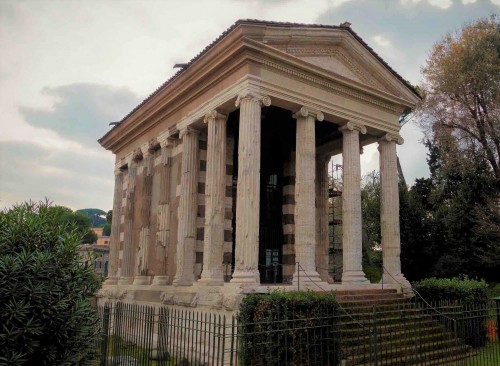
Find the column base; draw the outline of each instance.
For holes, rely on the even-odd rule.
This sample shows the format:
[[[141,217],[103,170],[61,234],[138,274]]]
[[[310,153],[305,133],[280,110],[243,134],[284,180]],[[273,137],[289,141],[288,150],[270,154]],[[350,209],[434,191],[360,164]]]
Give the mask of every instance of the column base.
[[[411,285],[409,281],[405,278],[403,274],[401,273],[394,275],[395,274],[390,274],[386,271],[384,271],[381,282],[385,283],[390,284],[400,285],[402,289],[411,289]]]
[[[168,284],[168,281],[169,277],[167,276],[154,276],[151,285],[156,286],[164,286]]]
[[[241,271],[235,270],[231,279],[230,283],[241,284],[260,284],[260,275],[258,271]]]
[[[172,285],[175,286],[192,286],[194,281],[190,279],[182,278],[174,278]]]
[[[352,270],[350,271],[344,271],[342,274],[342,284],[370,284],[370,281],[366,278],[365,273],[361,270]]]
[[[109,277],[105,280],[104,285],[114,285],[118,284],[118,282],[119,278],[117,277]]]
[[[133,277],[120,277],[118,281],[118,285],[129,285],[133,283],[134,279]]]
[[[299,290],[301,287],[314,288],[321,291],[322,285],[326,285],[326,282],[322,280],[318,272],[314,271],[306,271],[301,269],[298,275],[296,270],[292,279],[292,284],[299,287]]]
[[[149,285],[151,282],[151,276],[137,276],[134,278],[133,285]]]
[[[203,277],[197,281],[197,283],[208,286],[222,286],[224,283],[223,279],[219,279],[206,277],[204,279]]]

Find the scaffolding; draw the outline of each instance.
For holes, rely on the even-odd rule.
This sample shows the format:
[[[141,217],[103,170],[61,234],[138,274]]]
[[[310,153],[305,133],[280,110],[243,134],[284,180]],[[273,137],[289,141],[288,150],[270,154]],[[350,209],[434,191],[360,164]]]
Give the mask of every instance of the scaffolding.
[[[328,170],[329,192],[328,204],[329,208],[329,215],[328,219],[329,225],[329,273],[334,282],[340,282],[342,275],[342,267],[343,263],[342,258],[342,165],[330,161]]]

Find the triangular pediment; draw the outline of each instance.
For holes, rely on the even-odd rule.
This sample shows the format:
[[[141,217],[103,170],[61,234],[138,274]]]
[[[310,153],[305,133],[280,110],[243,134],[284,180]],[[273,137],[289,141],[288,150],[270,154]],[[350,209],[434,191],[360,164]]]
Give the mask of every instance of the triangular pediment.
[[[304,44],[291,46],[267,41],[266,44],[299,58],[321,68],[376,89],[395,95],[400,95],[401,91],[398,81],[391,75],[383,70],[374,66],[375,59],[369,53],[354,49],[349,49],[348,45],[324,45]]]

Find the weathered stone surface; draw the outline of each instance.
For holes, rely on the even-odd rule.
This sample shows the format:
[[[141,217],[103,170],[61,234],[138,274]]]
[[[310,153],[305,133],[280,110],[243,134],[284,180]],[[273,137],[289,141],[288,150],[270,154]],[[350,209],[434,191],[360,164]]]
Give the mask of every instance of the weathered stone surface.
[[[381,204],[381,232],[383,255],[383,279],[384,283],[398,283],[406,287],[410,287],[409,283],[401,272],[400,251],[400,234],[399,211],[399,196],[396,147],[396,143],[403,144],[403,139],[398,135],[385,134],[379,141],[380,161]]]
[[[269,106],[271,102],[269,97],[248,93],[238,97],[235,105],[240,106],[240,117],[238,162],[239,166],[238,177],[236,221],[236,230],[235,269],[231,283],[255,284],[259,282],[258,261],[259,233],[260,182],[261,111],[261,105]]]
[[[133,239],[134,218],[135,210],[136,183],[137,165],[134,154],[132,152],[128,157],[127,165],[128,177],[128,183],[126,200],[124,230],[123,257],[120,278],[118,282],[120,284],[129,284],[133,282],[134,271],[135,249]]]
[[[180,136],[183,145],[182,160],[181,191],[178,214],[178,219],[177,264],[177,269],[173,284],[177,286],[188,286],[193,284],[194,280],[194,259],[196,235],[196,206],[198,171],[198,152],[199,130],[188,127],[180,131]]]
[[[343,220],[342,224],[343,236],[343,264],[342,283],[348,284],[355,283],[369,283],[366,278],[362,269],[362,225],[361,202],[361,193],[360,182],[361,178],[359,134],[366,134],[366,126],[352,122],[348,122],[341,130],[343,134],[343,181],[342,204],[342,212]]]
[[[295,259],[297,263],[297,268],[301,273],[294,272],[293,283],[297,283],[300,278],[301,284],[312,283],[321,281],[320,277],[316,269],[315,257],[316,245],[316,222],[315,197],[316,193],[315,188],[316,169],[315,132],[315,120],[322,121],[324,117],[321,112],[302,107],[294,116],[297,120],[296,147],[295,203]]]
[[[216,111],[212,111],[205,117],[205,121],[208,125],[208,134],[207,167],[205,197],[206,206],[205,213],[203,269],[201,276],[200,282],[210,285],[222,285],[224,281],[222,264],[223,260],[224,228],[224,220],[225,206],[224,202],[226,185],[225,182],[226,174],[225,170],[226,162],[226,115],[221,114]]]
[[[109,260],[109,273],[106,282],[107,285],[115,285],[118,281],[118,264],[119,266],[120,241],[121,213],[123,193],[123,172],[118,163],[115,167],[115,184],[113,204],[113,212],[114,218],[111,225],[110,251]]]

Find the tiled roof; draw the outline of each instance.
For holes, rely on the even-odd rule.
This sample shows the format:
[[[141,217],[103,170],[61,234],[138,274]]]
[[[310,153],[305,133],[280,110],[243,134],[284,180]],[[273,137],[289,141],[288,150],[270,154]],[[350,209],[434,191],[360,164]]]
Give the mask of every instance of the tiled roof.
[[[286,22],[266,21],[254,19],[240,19],[233,24],[211,43],[207,46],[187,63],[186,66],[178,71],[161,85],[152,93],[130,112],[116,125],[101,138],[101,139],[108,135],[113,130],[118,127],[121,123],[139,109],[169,84],[176,79],[196,61],[213,47],[238,26],[244,24],[249,24],[278,27],[296,27],[313,28],[336,29],[340,29],[348,31],[357,40],[375,57],[398,79],[418,97],[418,93],[414,87],[393,69],[355,32],[350,28],[350,24],[334,25],[310,24]]]

